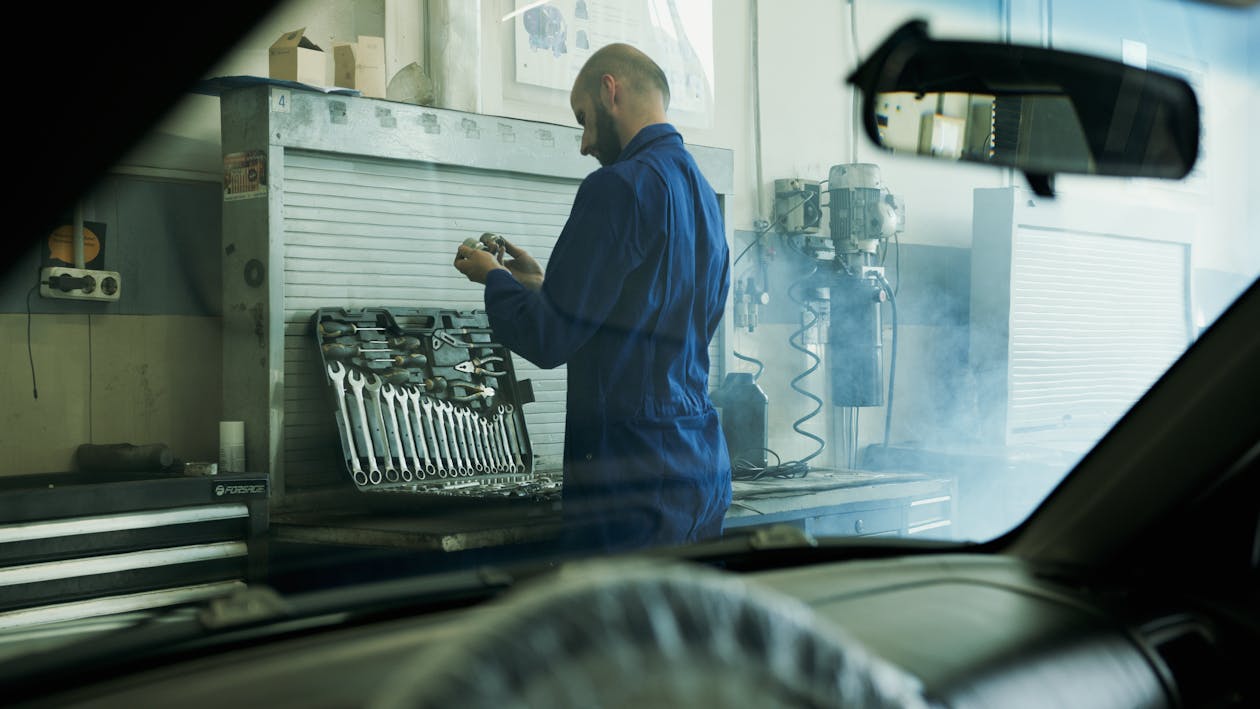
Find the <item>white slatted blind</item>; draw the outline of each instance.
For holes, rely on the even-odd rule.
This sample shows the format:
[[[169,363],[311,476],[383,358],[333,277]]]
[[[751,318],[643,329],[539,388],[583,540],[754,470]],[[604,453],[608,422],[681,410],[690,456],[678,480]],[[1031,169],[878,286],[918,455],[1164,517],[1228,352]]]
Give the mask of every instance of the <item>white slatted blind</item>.
[[[482,288],[465,280],[451,265],[455,249],[462,239],[489,231],[501,233],[533,254],[544,267],[572,205],[578,181],[427,164],[288,150],[285,154],[283,192],[285,358],[284,448],[287,483],[294,488],[322,484],[343,475],[333,417],[309,327],[310,316],[320,307],[434,307],[469,310],[483,308]],[[559,470],[562,455],[565,385],[565,369],[539,370],[517,356],[513,359],[519,379],[532,379],[537,402],[526,406],[527,424],[541,470]]]
[[[1189,254],[1186,244],[1027,227],[1017,227],[1012,252],[1010,321],[1009,390],[1007,420],[1009,442],[1052,446],[1079,452],[1087,450],[1123,415],[1184,350],[1190,340],[1187,303]]]

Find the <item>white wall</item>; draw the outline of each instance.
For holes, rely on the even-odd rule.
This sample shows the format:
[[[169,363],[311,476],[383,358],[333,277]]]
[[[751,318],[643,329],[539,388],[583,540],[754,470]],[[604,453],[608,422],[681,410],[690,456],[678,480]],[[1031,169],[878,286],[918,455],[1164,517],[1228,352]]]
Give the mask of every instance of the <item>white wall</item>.
[[[851,94],[843,79],[886,33],[912,17],[927,19],[933,36],[1004,39],[1031,44],[1047,43],[1119,57],[1118,42],[1107,39],[1090,42],[1053,31],[1054,5],[1047,0],[855,0],[714,0],[715,110],[711,129],[681,128],[688,142],[734,150],[736,193],[730,204],[731,229],[747,230],[769,215],[773,179],[788,177],[824,179],[831,165],[853,161],[878,163],[889,188],[906,199],[907,223],[902,243],[970,248],[973,190],[1022,183],[1024,177],[1010,172],[892,155],[875,149],[863,135],[854,143]],[[1188,28],[1186,46],[1151,46],[1151,61],[1204,69],[1205,128],[1204,178],[1182,185],[1154,181],[1060,178],[1059,191],[1114,201],[1119,210],[1154,203],[1192,213],[1199,227],[1195,236],[1194,267],[1253,274],[1260,266],[1260,200],[1254,199],[1258,141],[1244,116],[1256,116],[1260,103],[1255,90],[1244,88],[1244,74],[1231,74],[1197,59],[1214,33],[1222,30],[1220,23]],[[311,0],[287,4],[240,44],[213,74],[266,74],[266,49],[279,33],[302,26],[321,47],[360,34],[385,34],[390,73],[437,50],[424,26],[425,0]],[[516,8],[515,0],[478,0],[472,11],[481,26],[479,68],[465,72],[446,64],[446,82],[471,82],[483,113],[574,125],[566,92],[519,84],[514,79],[512,23],[500,19]],[[217,180],[220,161],[217,99],[191,96],[127,162],[130,168]],[[928,324],[902,330],[894,440],[922,438],[947,410],[938,396],[940,373],[931,366],[943,334]],[[787,393],[787,379],[805,366],[804,358],[786,349],[785,339],[795,327],[769,324],[737,341],[742,351],[779,356],[786,365],[762,378],[765,389],[779,394],[772,417],[776,430],[771,442],[788,456],[813,449],[787,428],[809,405]],[[882,410],[869,408],[861,417],[864,443],[882,436]],[[754,9],[761,66],[754,68],[751,54]],[[760,91],[760,139],[754,126],[754,92]],[[434,0],[450,12],[460,12],[458,0]],[[855,14],[859,46],[853,47],[850,21]],[[1132,39],[1144,39],[1144,28],[1136,22]],[[1260,66],[1253,41],[1251,72]],[[822,391],[822,376],[807,384]]]
[[[751,200],[755,179],[752,109],[751,59],[749,51],[751,0],[714,0],[715,109],[712,129],[679,128],[688,143],[735,150],[735,176],[736,197],[731,206],[732,228],[749,228],[755,217],[755,206]],[[483,59],[481,72],[483,111],[488,114],[577,126],[568,101],[568,92],[515,82],[513,21],[503,22],[502,18],[516,8],[514,0],[481,0],[482,42]],[[598,165],[591,160],[592,171]]]
[[[933,36],[1004,37],[1035,43],[1047,37],[1045,0],[977,0],[965,3],[924,0],[794,0],[717,0],[714,4],[716,104],[712,129],[683,129],[688,142],[735,150],[736,193],[731,227],[746,230],[771,207],[773,179],[783,177],[825,178],[830,165],[856,160],[878,162],[891,190],[908,196],[906,243],[969,246],[972,189],[999,186],[1023,177],[980,167],[941,164],[879,152],[861,135],[853,145],[850,90],[843,79],[880,38],[909,18],[927,19]],[[1245,236],[1255,219],[1249,214],[1255,138],[1238,116],[1254,115],[1255,91],[1244,88],[1243,77],[1223,74],[1190,58],[1194,47],[1152,48],[1151,59],[1206,68],[1205,159],[1210,176],[1189,190],[1164,183],[1064,178],[1060,190],[1115,195],[1127,202],[1150,200],[1180,202],[1201,213],[1204,237],[1196,249],[1196,266],[1226,270],[1237,269],[1241,254],[1253,268],[1260,252]],[[309,37],[323,47],[364,34],[386,35],[389,75],[410,61],[425,61],[425,0],[300,0],[281,6],[218,65],[210,75],[266,74],[268,45],[281,33],[305,25]],[[515,8],[514,0],[478,0],[481,26],[481,102],[484,113],[573,125],[566,92],[517,83],[514,79],[512,23],[500,19]],[[215,181],[220,171],[218,101],[211,97],[189,96],[120,167],[178,171]],[[757,194],[757,145],[753,122],[754,72],[760,79],[762,192]],[[751,55],[753,5],[757,6],[761,66],[754,71]],[[1081,48],[1118,56],[1120,47],[1097,42]],[[852,47],[849,19],[855,11],[860,47]],[[1072,42],[1056,34],[1061,45]]]

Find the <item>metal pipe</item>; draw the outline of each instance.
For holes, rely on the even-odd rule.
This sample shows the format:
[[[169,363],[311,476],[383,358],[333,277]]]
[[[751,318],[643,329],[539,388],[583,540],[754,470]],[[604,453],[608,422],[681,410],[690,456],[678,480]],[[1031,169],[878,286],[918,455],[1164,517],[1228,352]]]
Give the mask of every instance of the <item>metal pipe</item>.
[[[76,203],[74,210],[73,241],[73,255],[75,268],[81,269],[85,269],[84,238],[84,227],[83,212],[81,203]]]

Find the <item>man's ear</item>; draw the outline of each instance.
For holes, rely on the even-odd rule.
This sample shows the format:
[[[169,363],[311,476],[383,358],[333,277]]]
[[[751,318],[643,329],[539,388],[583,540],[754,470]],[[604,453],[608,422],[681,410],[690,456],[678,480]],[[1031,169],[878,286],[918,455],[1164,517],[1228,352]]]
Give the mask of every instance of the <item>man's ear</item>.
[[[610,74],[603,74],[600,81],[601,87],[600,94],[601,100],[605,101],[605,109],[610,111],[617,106],[618,96],[618,85],[614,76]]]

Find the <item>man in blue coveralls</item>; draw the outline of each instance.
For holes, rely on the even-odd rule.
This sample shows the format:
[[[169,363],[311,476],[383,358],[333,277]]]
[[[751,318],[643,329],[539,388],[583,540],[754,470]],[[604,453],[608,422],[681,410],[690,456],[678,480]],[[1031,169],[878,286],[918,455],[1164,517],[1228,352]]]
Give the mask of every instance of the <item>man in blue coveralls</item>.
[[[730,460],[708,392],[709,344],[722,316],[729,288],[729,254],[716,194],[701,173],[676,129],[665,120],[670,91],[664,73],[648,56],[628,45],[613,43],[592,54],[577,77],[569,101],[582,130],[581,154],[593,156],[604,166],[584,178],[544,274],[533,257],[507,241],[502,249],[512,258],[460,246],[454,266],[471,280],[486,285],[484,300],[496,338],[539,367],[568,366],[563,505],[570,544],[609,551],[699,540],[719,535],[731,499]]]

